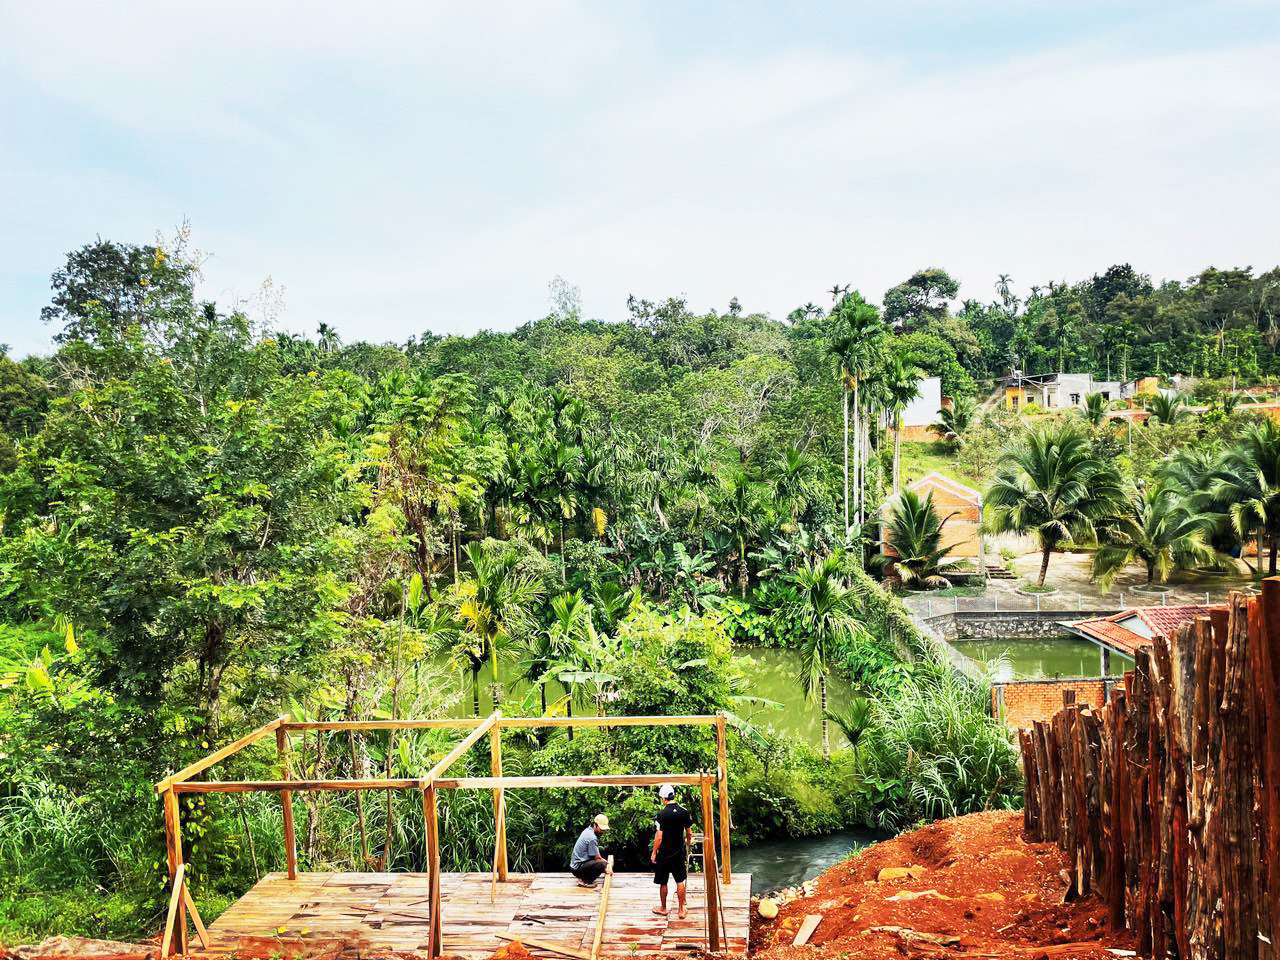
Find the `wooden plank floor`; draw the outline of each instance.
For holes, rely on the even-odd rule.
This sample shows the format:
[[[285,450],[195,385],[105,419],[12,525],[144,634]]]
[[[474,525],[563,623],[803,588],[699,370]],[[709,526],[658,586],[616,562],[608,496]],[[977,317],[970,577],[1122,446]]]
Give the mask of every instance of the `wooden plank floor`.
[[[327,938],[339,936],[357,938],[368,948],[402,951],[426,951],[429,898],[427,874],[341,873],[302,873],[292,882],[282,873],[270,873],[210,925],[210,953],[231,954],[242,937]],[[590,951],[598,909],[600,882],[595,889],[582,889],[568,872],[540,874],[511,874],[507,883],[499,883],[490,903],[490,874],[443,874],[441,884],[443,945],[446,956],[488,957],[500,944],[497,931],[552,941]],[[650,873],[618,873],[614,876],[606,918],[602,952],[617,956],[674,949],[678,944],[703,944],[705,940],[703,875],[691,874],[688,881],[688,917],[684,920],[652,914],[658,896]],[[729,951],[745,955],[749,930],[751,875],[734,873],[732,884],[721,887]]]

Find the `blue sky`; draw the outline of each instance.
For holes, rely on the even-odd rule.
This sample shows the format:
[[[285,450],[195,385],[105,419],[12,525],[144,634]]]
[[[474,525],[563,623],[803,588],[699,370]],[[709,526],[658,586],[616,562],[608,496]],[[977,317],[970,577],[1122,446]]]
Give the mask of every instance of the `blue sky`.
[[[628,297],[686,296],[696,309],[722,308],[736,295],[746,309],[782,314],[842,281],[874,297],[921,266],[944,266],[962,281],[961,295],[988,298],[998,273],[1011,273],[1018,287],[1086,276],[1124,260],[1159,278],[1183,278],[1206,265],[1270,267],[1280,263],[1280,11],[1276,2],[1179,3],[908,0],[891,3],[535,2],[398,3],[143,0],[73,3],[0,1],[0,338],[20,354],[47,351],[50,332],[37,318],[65,252],[97,237],[144,243],[190,219],[195,245],[207,252],[202,295],[262,311],[261,284],[270,277],[276,323],[303,333],[330,322],[345,339],[400,340],[417,333],[508,329],[548,311],[547,282],[559,275],[580,288],[587,315],[620,320]]]

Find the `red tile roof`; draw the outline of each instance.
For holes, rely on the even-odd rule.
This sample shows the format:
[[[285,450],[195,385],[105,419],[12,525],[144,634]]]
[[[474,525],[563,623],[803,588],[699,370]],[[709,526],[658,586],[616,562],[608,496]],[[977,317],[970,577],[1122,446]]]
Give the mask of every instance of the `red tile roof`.
[[[1122,625],[1120,621],[1136,616],[1154,633],[1168,638],[1181,624],[1209,614],[1210,606],[1187,604],[1141,607],[1131,608],[1111,616],[1078,621],[1066,624],[1072,630],[1113,649],[1132,657],[1138,648],[1151,643],[1150,639]]]

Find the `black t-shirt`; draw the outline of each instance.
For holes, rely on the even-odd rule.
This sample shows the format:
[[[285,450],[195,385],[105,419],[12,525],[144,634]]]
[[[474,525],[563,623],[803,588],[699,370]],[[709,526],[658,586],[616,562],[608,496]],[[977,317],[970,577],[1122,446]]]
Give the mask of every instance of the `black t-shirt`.
[[[692,824],[692,819],[688,811],[675,802],[664,805],[656,818],[655,825],[662,835],[661,842],[657,855],[658,861],[679,861],[685,858],[685,834]]]

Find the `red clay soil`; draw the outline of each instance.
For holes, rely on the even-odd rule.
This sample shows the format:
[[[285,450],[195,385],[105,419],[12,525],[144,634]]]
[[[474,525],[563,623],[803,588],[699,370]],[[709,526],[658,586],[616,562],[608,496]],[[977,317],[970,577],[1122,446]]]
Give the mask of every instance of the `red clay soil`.
[[[753,912],[752,951],[755,960],[879,960],[944,957],[1115,958],[1111,950],[1132,950],[1133,939],[1130,933],[1109,931],[1106,908],[1095,895],[1064,904],[1066,858],[1054,844],[1025,842],[1020,813],[980,813],[937,823],[873,846],[820,876],[816,895],[785,904],[774,921],[765,921]],[[805,947],[792,946],[798,928],[809,913],[824,917]],[[877,880],[883,868],[921,867],[905,878]]]

